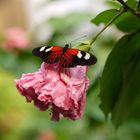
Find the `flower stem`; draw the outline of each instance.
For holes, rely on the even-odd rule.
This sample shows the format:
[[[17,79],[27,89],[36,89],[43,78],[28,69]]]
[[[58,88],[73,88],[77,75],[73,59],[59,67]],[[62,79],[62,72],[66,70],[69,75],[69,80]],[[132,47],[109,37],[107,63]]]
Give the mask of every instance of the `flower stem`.
[[[91,45],[95,42],[99,35],[107,28],[121,15],[127,10],[123,9],[121,10],[120,11],[120,12],[109,21],[103,29],[100,30],[102,31],[100,31],[95,35],[97,36],[95,36],[91,39],[90,44]]]
[[[140,12],[136,11],[130,7],[122,0],[116,0],[124,6],[124,9],[128,10],[133,14],[139,18],[140,18]],[[139,8],[139,4],[138,2],[138,6]]]

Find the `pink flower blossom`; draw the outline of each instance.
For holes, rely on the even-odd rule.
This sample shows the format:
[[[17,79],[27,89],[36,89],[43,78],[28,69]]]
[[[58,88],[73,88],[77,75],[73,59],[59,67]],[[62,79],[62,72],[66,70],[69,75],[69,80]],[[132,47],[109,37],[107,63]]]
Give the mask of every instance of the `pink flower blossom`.
[[[8,28],[5,32],[5,36],[4,47],[12,49],[13,48],[17,48],[22,49],[26,48],[29,44],[29,41],[26,35],[24,30],[22,28],[16,27],[11,27],[13,28]]]
[[[34,101],[35,106],[36,106],[42,110],[47,110],[45,109],[51,108],[52,112],[52,120],[58,121],[62,115],[63,116],[74,120],[81,118],[83,115],[86,99],[86,91],[89,84],[89,80],[86,76],[87,68],[87,66],[79,66],[72,68],[62,68],[57,64],[49,64],[43,63],[39,71],[29,74],[23,74],[21,78],[17,80],[16,79],[16,84],[17,88],[22,95],[25,96],[28,102]]]

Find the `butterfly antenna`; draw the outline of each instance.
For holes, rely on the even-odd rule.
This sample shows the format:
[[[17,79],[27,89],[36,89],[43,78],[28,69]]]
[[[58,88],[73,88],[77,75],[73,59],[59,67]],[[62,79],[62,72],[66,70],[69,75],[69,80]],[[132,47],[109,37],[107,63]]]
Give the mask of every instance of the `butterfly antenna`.
[[[87,35],[85,35],[80,37],[79,37],[71,41],[69,44],[71,44],[71,43],[83,38],[87,37]]]
[[[75,39],[70,42],[67,42],[65,37],[62,35],[60,35],[63,39],[65,42],[65,44],[68,44],[71,48],[72,46],[72,42],[74,42],[80,39],[87,37],[87,35],[82,36]]]

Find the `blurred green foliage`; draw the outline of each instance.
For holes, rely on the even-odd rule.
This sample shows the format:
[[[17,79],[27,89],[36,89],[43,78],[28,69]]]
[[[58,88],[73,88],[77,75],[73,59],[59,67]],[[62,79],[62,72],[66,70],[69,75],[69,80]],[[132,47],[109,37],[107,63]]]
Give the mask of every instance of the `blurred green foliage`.
[[[140,57],[140,12],[138,11],[138,7],[140,3],[140,1],[137,2],[134,0],[131,1],[129,0],[126,3],[122,0],[118,0],[118,2],[123,5],[122,6],[119,10],[113,9],[107,10],[103,12],[98,15],[93,19],[92,18],[92,22],[99,26],[100,23],[104,23],[107,27],[111,24],[107,24],[111,21],[113,21],[114,25],[120,30],[124,32],[128,32],[130,34],[125,35],[118,41],[112,50],[107,59],[103,72],[101,79],[100,98],[101,96],[101,107],[104,112],[106,116],[111,115],[112,122],[114,123],[115,127],[117,127],[122,123],[132,119],[136,121],[139,115],[139,111],[140,106],[136,108],[137,101],[138,100],[140,93],[140,89],[139,85],[140,81],[139,82],[140,76],[140,63],[139,65]],[[123,11],[121,14],[119,13]],[[114,18],[117,17],[117,19]]]
[[[110,54],[106,63],[101,81],[101,94],[100,92],[102,102],[101,106],[103,109],[106,115],[111,111],[113,116],[113,121],[115,124],[117,126],[126,119],[127,115],[130,113],[132,105],[133,105],[140,92],[139,84],[140,82],[140,78],[139,74],[140,70],[139,67],[139,63],[140,57],[139,59],[140,53],[140,40],[139,42],[140,33],[136,32],[135,34],[127,35],[122,38],[115,46]],[[136,111],[139,112],[139,111],[140,110]]]
[[[23,51],[21,50],[15,50],[11,52],[0,49],[0,95],[1,99],[0,104],[0,140],[42,140],[38,137],[44,132],[47,136],[51,131],[56,140],[114,140],[139,140],[140,136],[140,86],[139,88],[140,80],[140,18],[139,18],[129,11],[126,11],[112,23],[126,35],[122,38],[114,45],[116,41],[116,36],[104,36],[96,41],[94,45],[94,52],[98,59],[98,61],[96,65],[89,67],[88,76],[90,80],[90,85],[87,94],[87,102],[84,116],[81,120],[73,121],[65,119],[62,119],[58,122],[54,122],[50,121],[49,111],[42,112],[37,109],[31,104],[27,104],[24,97],[17,92],[14,81],[17,78],[23,73],[27,73],[35,71],[40,67],[41,61],[31,54],[31,48]],[[52,37],[47,43],[53,44],[62,44],[62,35],[63,35],[70,40],[75,33],[75,30],[79,27],[82,22],[91,20],[91,13],[73,13],[60,18],[53,18],[48,21],[52,26],[54,31]],[[102,23],[106,24],[115,16],[119,13],[119,8],[123,6],[115,0],[110,0],[110,4],[114,9],[107,10],[101,13],[92,19],[92,23],[99,25]],[[136,11],[138,3],[134,0],[128,0],[127,4]],[[117,130],[114,129],[119,126]]]

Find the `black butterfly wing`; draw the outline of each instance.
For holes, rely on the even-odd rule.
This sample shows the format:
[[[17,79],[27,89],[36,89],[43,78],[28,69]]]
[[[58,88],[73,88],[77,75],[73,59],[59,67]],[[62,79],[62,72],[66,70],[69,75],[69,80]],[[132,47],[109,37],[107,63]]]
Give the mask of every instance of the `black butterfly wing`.
[[[92,54],[88,52],[82,51],[79,50],[77,54],[77,55],[74,56],[74,60],[77,65],[92,65],[96,63],[97,62],[97,58]]]
[[[42,60],[43,61],[47,63],[52,64],[58,62],[60,59],[61,54],[62,56],[62,52],[63,48],[59,46],[42,46],[44,47],[40,47],[33,49],[32,53],[36,56],[40,57]]]
[[[70,48],[66,50],[63,54],[60,59],[60,65],[63,67],[73,67],[79,65],[92,65],[96,63],[97,62],[97,58],[93,55],[90,53],[78,50],[79,49],[74,49]]]

